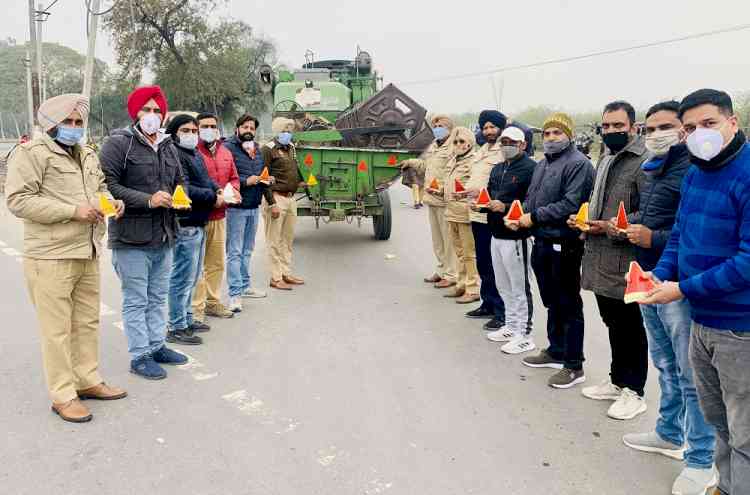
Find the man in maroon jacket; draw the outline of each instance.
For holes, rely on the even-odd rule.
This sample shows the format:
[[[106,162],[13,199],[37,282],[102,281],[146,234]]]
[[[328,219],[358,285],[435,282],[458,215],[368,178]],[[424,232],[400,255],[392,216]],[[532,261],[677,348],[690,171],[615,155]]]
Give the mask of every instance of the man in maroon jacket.
[[[206,229],[206,250],[204,258],[203,272],[194,292],[192,301],[194,320],[203,322],[206,315],[223,318],[230,318],[235,315],[221,303],[220,290],[225,267],[226,204],[211,211]],[[199,130],[199,140],[198,149],[211,179],[221,188],[217,193],[223,196],[225,203],[236,203],[241,201],[239,178],[232,154],[221,142],[218,126],[218,117],[209,113],[198,114]],[[225,187],[231,183],[230,191]]]

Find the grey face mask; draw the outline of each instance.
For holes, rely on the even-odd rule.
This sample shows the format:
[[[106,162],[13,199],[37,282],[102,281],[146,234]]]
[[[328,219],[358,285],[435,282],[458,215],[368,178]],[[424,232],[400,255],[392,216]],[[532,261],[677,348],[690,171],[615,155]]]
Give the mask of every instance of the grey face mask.
[[[516,145],[503,145],[501,148],[505,159],[509,161],[514,159],[520,155],[521,151]]]
[[[544,141],[543,146],[545,154],[555,154],[559,153],[568,147],[570,143],[570,140],[567,136],[560,141]]]

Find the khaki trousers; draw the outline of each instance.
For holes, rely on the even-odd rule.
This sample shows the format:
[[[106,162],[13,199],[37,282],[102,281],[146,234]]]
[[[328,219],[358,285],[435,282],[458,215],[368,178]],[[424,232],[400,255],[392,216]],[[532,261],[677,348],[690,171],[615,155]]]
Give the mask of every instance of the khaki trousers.
[[[193,293],[192,304],[193,319],[204,322],[206,306],[215,306],[221,303],[220,291],[225,269],[225,253],[226,219],[209,220],[205,228],[206,237],[204,261],[201,274]]]
[[[474,236],[471,228],[471,224],[467,223],[459,223],[449,221],[448,224],[452,243],[456,254],[458,270],[457,279],[457,290],[465,289],[466,293],[472,295],[479,295],[479,279],[476,262],[476,256]]]
[[[442,278],[452,282],[456,281],[456,265],[457,261],[456,256],[449,232],[448,223],[445,217],[445,207],[440,207],[428,205],[428,215],[430,224],[434,254],[438,262],[434,272]]]
[[[297,204],[293,197],[289,198],[276,194],[275,201],[280,210],[280,216],[274,220],[271,215],[271,207],[263,200],[263,214],[265,229],[265,234],[269,259],[269,266],[272,280],[279,281],[285,276],[291,275],[292,255],[294,236],[294,229],[297,217]]]
[[[100,302],[100,276],[98,259],[90,260],[82,259],[40,260],[27,258],[24,262],[24,271],[30,298],[36,310],[40,329],[43,364],[50,397],[54,403],[65,403],[77,397],[77,391],[97,385],[103,381],[98,371],[98,349]]]

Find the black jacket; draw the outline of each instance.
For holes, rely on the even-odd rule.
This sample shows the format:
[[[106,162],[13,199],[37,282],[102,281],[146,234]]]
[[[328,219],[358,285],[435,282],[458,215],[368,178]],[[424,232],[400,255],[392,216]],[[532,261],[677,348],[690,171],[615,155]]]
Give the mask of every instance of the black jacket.
[[[507,162],[495,165],[490,173],[488,189],[491,199],[503,202],[506,206],[506,212],[498,213],[483,209],[487,214],[488,224],[494,238],[501,239],[523,239],[529,237],[530,233],[527,228],[514,231],[504,226],[504,218],[514,200],[524,201],[535,168],[537,163],[524,153],[521,157],[511,162]]]
[[[110,219],[108,245],[111,249],[124,248],[160,248],[165,245],[173,246],[177,223],[174,210],[165,208],[149,208],[149,200],[152,195],[160,190],[172,193],[178,184],[185,184],[178,155],[170,137],[163,139],[155,150],[142,134],[131,126],[124,129],[115,130],[101,147],[100,160],[109,191],[115,199],[123,200],[126,207],[124,216],[118,220]]]
[[[524,211],[529,212],[534,223],[531,232],[536,238],[554,240],[577,238],[580,233],[569,228],[566,223],[569,216],[578,212],[581,204],[589,200],[594,182],[594,168],[588,158],[575,148],[575,144],[571,143],[566,149],[555,155],[546,155],[536,166],[528,191],[524,205]]]
[[[176,146],[187,188],[186,192],[191,200],[191,209],[178,214],[180,227],[203,227],[207,224],[209,216],[212,211],[217,199],[216,193],[220,188],[209,176],[200,154],[194,150],[190,150]]]
[[[237,205],[229,205],[234,208],[251,209],[257,208],[261,202],[264,185],[260,184],[249,186],[247,184],[247,180],[251,175],[259,176],[262,172],[264,163],[260,147],[256,142],[256,158],[252,159],[242,147],[242,143],[236,135],[223,142],[227,149],[232,153],[237,171],[239,176],[240,186],[240,191],[242,198],[242,202]]]
[[[654,269],[669,239],[681,197],[681,182],[691,166],[689,153],[685,144],[679,144],[671,147],[665,158],[653,158],[642,165],[646,176],[645,183],[640,195],[640,210],[629,220],[633,223],[641,224],[652,230],[652,243],[651,248],[636,247],[636,258],[643,269],[649,271]]]

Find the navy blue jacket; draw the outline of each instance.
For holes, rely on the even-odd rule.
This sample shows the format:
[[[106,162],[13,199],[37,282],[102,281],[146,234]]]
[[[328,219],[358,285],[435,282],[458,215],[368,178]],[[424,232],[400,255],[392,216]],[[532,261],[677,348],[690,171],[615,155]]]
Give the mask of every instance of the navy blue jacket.
[[[188,150],[175,144],[186,181],[186,193],[192,202],[190,210],[178,214],[180,227],[205,227],[216,202],[217,197],[216,193],[220,188],[209,176],[200,154],[194,150]]]
[[[628,220],[632,223],[641,224],[652,230],[652,244],[650,248],[643,248],[636,246],[636,259],[643,269],[649,271],[653,270],[658,262],[669,239],[675,220],[681,196],[680,190],[683,179],[691,165],[689,153],[685,144],[679,144],[670,148],[667,155],[659,158],[655,157],[647,161],[642,165],[646,178],[644,186],[640,194],[639,210]]]
[[[569,228],[566,223],[569,216],[577,213],[582,203],[588,201],[593,188],[595,172],[593,166],[587,157],[577,150],[575,144],[571,143],[566,149],[556,155],[547,155],[536,165],[524,206],[524,211],[529,212],[533,223],[531,233],[537,238],[551,240],[573,239],[579,237],[579,232]]]
[[[498,239],[523,239],[530,236],[528,229],[521,229],[514,231],[504,226],[504,218],[514,200],[524,201],[535,168],[537,163],[524,153],[521,157],[513,161],[495,165],[490,174],[488,185],[488,191],[491,199],[503,202],[506,206],[506,212],[496,213],[486,209],[481,210],[487,214],[488,224],[493,236]]]
[[[251,175],[259,176],[264,168],[264,164],[260,148],[256,142],[256,156],[253,160],[242,147],[242,143],[236,135],[223,142],[227,149],[232,153],[239,177],[240,183],[240,191],[242,198],[242,202],[238,205],[231,205],[230,207],[246,209],[255,209],[260,205],[264,186],[261,184],[250,186],[247,185],[247,180]]]

